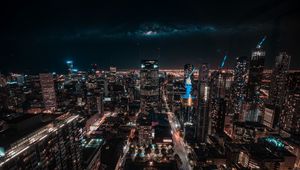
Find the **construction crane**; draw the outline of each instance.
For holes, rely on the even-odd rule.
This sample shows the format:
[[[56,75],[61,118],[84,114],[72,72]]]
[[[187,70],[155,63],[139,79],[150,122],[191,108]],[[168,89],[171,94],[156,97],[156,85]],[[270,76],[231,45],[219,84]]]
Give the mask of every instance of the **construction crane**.
[[[262,45],[266,39],[266,36],[264,36],[262,40],[257,44],[256,48],[260,49]]]

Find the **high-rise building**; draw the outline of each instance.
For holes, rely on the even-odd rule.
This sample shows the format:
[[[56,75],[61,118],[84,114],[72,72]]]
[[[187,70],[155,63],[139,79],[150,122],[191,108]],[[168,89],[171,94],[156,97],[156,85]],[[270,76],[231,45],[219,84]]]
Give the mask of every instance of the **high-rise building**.
[[[141,64],[140,75],[140,91],[141,109],[144,111],[148,111],[150,110],[158,107],[160,90],[159,89],[159,70],[158,61],[156,60],[142,60]]]
[[[194,69],[195,69],[193,65],[191,64],[185,64],[184,67],[184,81],[185,83],[187,79],[190,79],[191,81],[192,84],[194,80]]]
[[[245,102],[246,98],[246,94],[247,76],[247,57],[238,57],[236,60],[236,64],[234,70],[234,79],[232,87],[232,106],[233,114],[234,116],[233,121],[237,121],[241,119],[242,115],[242,107]]]
[[[270,128],[274,128],[278,126],[279,120],[279,111],[278,107],[276,107],[272,104],[265,104],[264,110],[263,119],[262,123],[266,126]]]
[[[209,128],[210,132],[215,133],[216,122],[218,118],[219,114],[219,101],[220,97],[219,80],[219,71],[213,71],[210,76],[208,81],[209,93],[208,102],[209,112],[210,120],[209,118],[210,124]]]
[[[285,131],[291,134],[298,135],[300,135],[300,85],[300,73],[298,72],[294,72],[296,73],[291,73],[289,74],[287,84],[288,82],[288,91],[287,96],[285,99],[283,110],[280,115],[280,129]]]
[[[276,57],[275,66],[272,73],[271,81],[270,98],[270,102],[276,106],[277,107],[282,108],[286,95],[287,91],[287,79],[290,61],[291,57],[284,52],[282,52]]]
[[[258,122],[261,115],[260,105],[261,105],[260,97],[260,93],[263,75],[264,66],[265,58],[265,52],[259,45],[252,53],[249,63],[248,88],[248,94],[247,98],[249,105],[249,109],[246,116],[246,121],[251,121]]]
[[[6,104],[9,111],[10,110],[16,112],[23,112],[23,104],[25,101],[25,94],[23,92],[23,88],[18,83],[14,82],[10,83],[8,83],[7,86],[8,91],[7,102],[5,102],[5,106]]]
[[[53,122],[33,132],[26,136],[22,136],[22,138],[14,143],[5,151],[4,156],[0,160],[0,169],[68,169],[81,169],[81,158],[80,139],[82,135],[78,126],[78,116],[74,115],[62,115]]]
[[[54,76],[50,73],[41,73],[40,75],[39,73],[41,87],[42,91],[43,98],[45,109],[48,110],[52,111],[55,110],[57,105],[56,100],[56,96],[54,84],[53,77]]]
[[[225,118],[228,108],[229,95],[229,91],[232,81],[232,74],[229,72],[225,70],[219,70],[211,73],[209,84],[210,93],[209,94],[209,114],[211,123],[210,125],[211,133],[222,133],[224,129]]]
[[[186,64],[184,67],[184,80],[185,94],[181,96],[182,100],[182,114],[184,115],[180,116],[185,119],[183,120],[181,121],[183,122],[192,122],[193,118],[193,99],[194,97],[192,96],[193,90],[193,80],[194,66],[190,64]]]
[[[194,66],[190,64],[186,64],[185,66],[184,64],[184,82],[185,92],[181,97],[181,108],[180,112],[181,116],[180,115],[181,120],[180,121],[184,128],[185,139],[189,142],[190,141],[195,140],[196,135],[195,131],[196,129],[195,125],[196,121],[197,120],[193,102],[194,98],[192,95],[193,93],[193,88],[194,80],[193,75],[195,70]]]
[[[43,107],[43,99],[41,87],[40,83],[40,79],[39,75],[26,75],[25,77],[25,81],[23,89],[24,89],[24,93],[26,94],[26,102],[27,104],[24,109],[29,113],[36,113],[41,112],[41,110]]]
[[[208,77],[209,69],[208,64],[202,64],[199,69],[198,89],[198,106],[197,113],[198,111],[196,135],[197,139],[200,143],[206,143],[208,133],[209,129],[209,123],[208,104],[209,89],[208,84]]]

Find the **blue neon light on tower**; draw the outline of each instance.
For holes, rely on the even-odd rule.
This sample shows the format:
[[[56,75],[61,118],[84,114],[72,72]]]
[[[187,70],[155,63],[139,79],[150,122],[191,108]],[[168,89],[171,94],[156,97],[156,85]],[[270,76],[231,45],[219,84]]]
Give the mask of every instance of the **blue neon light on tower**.
[[[192,78],[191,78],[195,70],[195,69],[193,66],[192,69],[188,71],[187,72],[185,76],[185,94],[181,97],[184,99],[190,99],[194,98],[194,96],[193,98],[191,94],[192,92]]]
[[[262,45],[266,39],[266,36],[264,36],[262,40],[257,44],[256,48],[261,48]]]
[[[227,60],[227,55],[225,53],[225,55],[222,62],[220,66],[220,68],[223,68],[225,64],[226,58]]]

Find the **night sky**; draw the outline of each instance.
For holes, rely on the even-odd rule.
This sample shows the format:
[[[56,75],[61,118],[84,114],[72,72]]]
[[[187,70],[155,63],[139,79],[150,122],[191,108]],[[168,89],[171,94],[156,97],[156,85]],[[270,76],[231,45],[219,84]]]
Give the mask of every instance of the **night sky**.
[[[285,51],[292,56],[291,68],[300,68],[300,52],[299,48],[300,34],[300,10],[295,1],[284,0],[265,0],[199,1],[176,0],[144,1],[113,1],[109,0],[103,1],[76,0],[68,1],[59,0],[45,1],[25,1],[6,0],[9,2],[1,2],[0,7],[1,20],[0,35],[0,71],[62,71],[66,68],[65,61],[71,59],[79,69],[87,69],[93,63],[97,63],[101,68],[105,69],[112,65],[121,68],[138,68],[141,59],[159,58],[161,68],[182,68],[187,62],[197,66],[203,62],[209,63],[214,67],[218,66],[226,52],[229,57],[225,67],[231,67],[235,58],[239,56],[250,56],[252,50],[264,35],[268,37],[263,46],[267,50],[266,65],[270,68],[274,63],[274,59],[279,51]]]

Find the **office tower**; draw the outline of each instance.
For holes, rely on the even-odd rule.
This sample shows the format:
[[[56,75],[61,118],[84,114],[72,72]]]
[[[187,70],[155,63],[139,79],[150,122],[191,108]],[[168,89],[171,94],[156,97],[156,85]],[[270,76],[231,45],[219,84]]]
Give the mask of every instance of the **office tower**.
[[[21,113],[23,112],[23,105],[25,101],[25,95],[23,91],[23,86],[14,81],[9,81],[7,84],[5,92],[6,90],[7,97],[6,101],[4,105],[7,109],[14,112]]]
[[[103,102],[102,95],[94,92],[87,92],[86,97],[86,103],[85,107],[88,115],[99,114],[103,113]]]
[[[182,114],[184,115],[180,116],[185,119],[183,120],[181,121],[183,122],[192,122],[193,118],[193,99],[194,97],[192,96],[193,90],[193,80],[194,66],[190,64],[186,64],[184,67],[184,78],[185,94],[181,96],[182,100]]]
[[[41,73],[40,75],[39,73],[41,87],[42,91],[43,98],[44,104],[46,110],[53,111],[55,110],[57,105],[56,100],[55,88],[54,87],[53,75],[49,73]]]
[[[208,82],[209,92],[208,103],[208,107],[210,119],[209,118],[210,124],[209,128],[211,133],[216,133],[217,122],[219,115],[219,107],[220,91],[219,80],[220,72],[218,71],[213,71],[210,76]]]
[[[184,82],[188,81],[186,80],[188,79],[192,80],[190,81],[193,85],[194,79],[194,69],[195,69],[193,65],[191,64],[185,64],[184,67]]]
[[[0,169],[20,169],[75,169],[73,170],[81,169],[81,160],[80,139],[82,135],[78,126],[78,116],[65,114],[56,119],[54,122],[42,127],[26,136],[20,136],[20,139],[9,146],[5,152],[4,157],[1,157],[0,162]],[[15,139],[15,136],[12,138]]]
[[[83,100],[85,105],[84,107],[86,111],[86,114],[90,115],[97,114],[102,114],[103,112],[103,97],[104,89],[100,81],[98,81],[102,79],[96,77],[95,74],[91,73],[86,79],[83,86],[82,87],[83,89],[79,91],[84,91],[84,93],[81,97],[83,98],[79,98],[79,100],[78,104],[81,105],[81,103]]]
[[[159,101],[159,92],[160,94],[159,85],[159,72],[158,61],[156,60],[142,60],[141,64],[140,75],[140,90],[141,110],[144,111],[148,111],[152,109],[157,108]]]
[[[232,81],[232,74],[229,72],[225,70],[219,70],[211,73],[209,84],[210,93],[209,94],[209,113],[211,124],[211,128],[210,128],[212,133],[222,133],[224,129],[225,117],[226,114],[228,109],[229,97],[229,91]]]
[[[23,89],[24,89],[24,93],[26,94],[26,103],[25,108],[27,113],[40,113],[42,108],[43,108],[43,99],[42,92],[39,75],[29,75],[25,76],[25,81]]]
[[[293,135],[300,135],[300,85],[300,74],[299,72],[289,73],[287,84],[288,82],[288,91],[287,96],[285,99],[283,110],[280,115],[280,129]]]
[[[260,98],[261,83],[263,76],[264,65],[265,59],[265,51],[260,47],[262,46],[258,46],[252,53],[249,63],[248,91],[248,95],[247,97],[249,106],[246,117],[246,121],[251,121],[258,122],[261,115],[260,106],[262,104]]]
[[[274,106],[273,104],[265,104],[264,112],[263,121],[262,123],[266,126],[270,128],[274,128],[278,126],[279,120],[279,114],[281,110],[279,110],[279,108]]]
[[[208,105],[209,88],[208,85],[208,77],[209,69],[207,64],[202,64],[199,69],[198,88],[198,106],[197,113],[198,111],[197,128],[196,132],[197,136],[197,141],[201,143],[205,143],[207,138],[209,125]]]
[[[181,118],[180,122],[182,122],[184,126],[184,130],[185,138],[187,141],[191,141],[195,139],[196,135],[196,129],[195,124],[197,119],[195,113],[195,111],[193,101],[194,97],[192,96],[193,90],[193,86],[194,80],[193,75],[195,70],[194,66],[190,64],[186,64],[185,66],[184,64],[184,79],[185,95],[184,93],[181,97],[181,109],[180,114],[181,114],[180,118]]]
[[[138,138],[138,143],[141,145],[148,144],[152,144],[152,139],[153,139],[155,135],[154,133],[154,129],[152,126],[153,120],[154,122],[153,114],[156,114],[153,112],[149,113],[141,112],[138,116],[136,122],[137,126]]]
[[[241,120],[242,115],[242,107],[245,102],[246,98],[246,94],[247,76],[247,57],[238,57],[236,60],[236,64],[234,68],[234,79],[232,87],[232,106],[233,114],[234,116],[233,121],[236,121]]]
[[[276,106],[277,107],[282,108],[286,95],[287,91],[287,79],[290,61],[291,57],[284,52],[281,52],[276,58],[275,62],[275,66],[272,73],[271,80],[270,98],[270,102]]]

